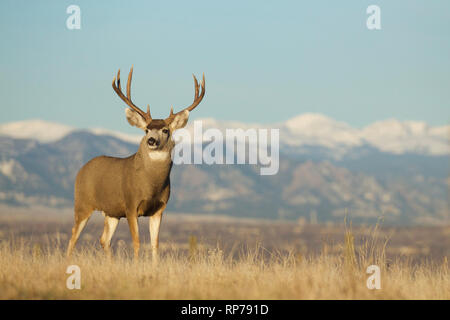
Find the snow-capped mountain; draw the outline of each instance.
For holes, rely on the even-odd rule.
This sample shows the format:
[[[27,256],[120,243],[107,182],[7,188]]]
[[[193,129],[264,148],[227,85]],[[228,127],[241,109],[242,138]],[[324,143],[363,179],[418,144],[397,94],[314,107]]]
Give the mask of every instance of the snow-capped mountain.
[[[5,136],[18,139],[31,139],[43,143],[55,142],[63,138],[73,132],[79,130],[74,127],[54,122],[36,119],[38,120],[29,120],[0,124],[0,136]],[[124,141],[134,143],[138,143],[141,138],[141,135],[132,135],[102,128],[93,128],[85,130],[97,135],[105,135],[112,136]]]
[[[209,128],[216,128],[223,132],[227,129],[243,129],[276,128],[280,130],[280,147],[279,172],[272,176],[261,176],[259,167],[251,165],[174,165],[171,177],[173,184],[173,193],[168,207],[168,211],[216,214],[228,214],[237,216],[294,219],[316,217],[320,221],[341,221],[347,211],[354,220],[363,222],[374,221],[383,213],[387,222],[425,224],[446,223],[450,221],[448,206],[448,187],[450,183],[448,176],[449,161],[448,138],[449,126],[431,127],[421,122],[402,122],[395,120],[387,120],[359,129],[318,114],[304,114],[284,122],[267,125],[205,119],[201,122],[204,132]],[[142,135],[138,130],[132,135],[104,129],[80,130],[56,123],[35,120],[0,125],[0,204],[23,205],[72,206],[74,181],[79,168],[93,157],[101,155],[125,157],[135,153]],[[193,130],[194,122],[189,122],[188,130]]]
[[[345,123],[336,121],[330,118],[320,114],[307,113],[290,119],[282,124],[285,134],[283,142],[287,144],[295,146],[304,145],[316,145],[329,148],[344,147],[352,147],[362,145],[362,140],[359,130],[353,128]]]
[[[450,125],[438,127],[429,126],[425,122],[409,121],[401,121],[390,119],[373,123],[361,129],[352,127],[346,123],[337,121],[320,114],[306,113],[282,122],[270,124],[246,123],[235,121],[221,121],[210,118],[201,119],[203,131],[213,127],[225,133],[225,129],[235,129],[240,128],[244,130],[265,128],[269,129],[274,128],[280,129],[280,140],[281,146],[287,146],[291,149],[296,147],[309,146],[321,147],[336,151],[341,155],[356,147],[370,146],[382,151],[397,154],[411,153],[427,155],[445,155],[450,154]],[[40,120],[30,120],[8,123],[0,125],[0,135],[25,139],[33,139],[43,143],[57,141],[77,129],[66,125]],[[109,135],[130,143],[138,143],[142,136],[138,131],[135,135],[99,128],[86,130],[97,135]],[[188,124],[187,129],[193,134],[194,121]]]
[[[423,122],[409,121],[402,122],[393,119],[377,122],[370,125],[361,130],[361,135],[363,139],[380,150],[397,154],[401,154],[406,152],[422,154],[439,155],[450,154],[450,126],[432,127]]]
[[[56,141],[62,138],[74,130],[76,129],[67,125],[41,120],[30,120],[6,123],[7,124],[0,124],[0,135],[6,136],[19,139],[31,139],[36,140],[43,143]]]

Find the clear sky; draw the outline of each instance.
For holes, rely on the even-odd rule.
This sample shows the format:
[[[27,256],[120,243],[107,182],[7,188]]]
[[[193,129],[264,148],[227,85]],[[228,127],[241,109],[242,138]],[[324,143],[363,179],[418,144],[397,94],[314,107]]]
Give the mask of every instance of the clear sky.
[[[193,98],[192,72],[199,76],[205,71],[207,91],[204,101],[192,114],[190,118],[213,117],[217,119],[264,123],[282,121],[304,112],[318,112],[357,127],[388,118],[425,121],[432,125],[448,124],[450,117],[450,1],[379,0],[313,1],[137,1],[20,1],[1,0],[0,5],[0,23],[1,55],[0,64],[1,122],[40,118],[80,127],[99,127],[132,132],[124,117],[124,104],[111,89],[111,81],[120,67],[124,84],[130,65],[134,65],[132,93],[135,103],[143,108],[149,103],[154,118],[166,117],[172,104],[176,110],[191,103]],[[371,31],[366,28],[366,9],[371,3],[381,7],[381,30]],[[66,9],[71,3],[81,7],[81,30],[68,30]]]

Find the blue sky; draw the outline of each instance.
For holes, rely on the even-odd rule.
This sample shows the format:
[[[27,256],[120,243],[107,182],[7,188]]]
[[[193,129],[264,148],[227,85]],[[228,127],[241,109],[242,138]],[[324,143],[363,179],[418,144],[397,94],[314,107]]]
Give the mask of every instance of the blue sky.
[[[448,124],[450,117],[450,1],[362,1],[184,1],[17,1],[1,0],[0,8],[1,57],[0,61],[1,123],[36,118],[69,124],[78,127],[99,127],[132,132],[124,117],[124,105],[111,88],[112,77],[121,67],[124,82],[132,63],[134,67],[132,92],[134,103],[144,108],[149,102],[154,118],[166,117],[172,104],[176,110],[191,103],[193,98],[192,73],[206,75],[207,92],[204,101],[192,114],[190,118],[213,117],[217,119],[264,123],[282,121],[304,112],[318,112],[357,127],[388,118],[425,121],[432,125]],[[371,31],[366,28],[366,9],[371,3],[381,7],[381,30]],[[81,7],[81,30],[66,29],[67,8],[72,3]]]

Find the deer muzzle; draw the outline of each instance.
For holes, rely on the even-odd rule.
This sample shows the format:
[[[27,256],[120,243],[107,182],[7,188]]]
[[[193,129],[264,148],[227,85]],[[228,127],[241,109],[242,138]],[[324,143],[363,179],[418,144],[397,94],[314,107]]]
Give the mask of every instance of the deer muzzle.
[[[160,143],[159,139],[156,139],[152,137],[151,137],[147,140],[147,144],[151,147],[155,148],[159,147]]]

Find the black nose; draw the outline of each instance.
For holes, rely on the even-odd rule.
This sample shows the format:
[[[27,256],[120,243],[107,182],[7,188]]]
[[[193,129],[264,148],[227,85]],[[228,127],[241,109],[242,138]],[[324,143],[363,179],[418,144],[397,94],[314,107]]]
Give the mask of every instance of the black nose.
[[[156,142],[156,140],[152,137],[148,139],[148,143],[150,146],[154,146]]]

